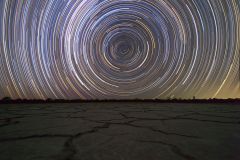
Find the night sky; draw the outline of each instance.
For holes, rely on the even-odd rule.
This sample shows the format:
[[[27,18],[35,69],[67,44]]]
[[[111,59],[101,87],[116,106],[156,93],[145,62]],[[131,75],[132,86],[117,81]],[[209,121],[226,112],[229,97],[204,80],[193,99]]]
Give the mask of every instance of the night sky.
[[[234,0],[0,0],[0,99],[7,96],[12,98],[43,99],[49,98],[56,99],[127,99],[138,98],[142,99],[157,98],[200,98],[240,98],[240,90],[239,86],[240,80],[240,0]]]

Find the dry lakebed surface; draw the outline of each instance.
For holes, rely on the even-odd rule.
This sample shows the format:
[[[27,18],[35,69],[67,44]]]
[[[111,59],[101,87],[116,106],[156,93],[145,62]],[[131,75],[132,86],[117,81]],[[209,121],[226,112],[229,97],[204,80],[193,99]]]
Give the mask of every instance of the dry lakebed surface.
[[[209,160],[240,160],[240,104],[195,104],[173,103],[133,102],[94,102],[92,103],[69,103],[21,104],[0,104],[0,160],[106,160]]]

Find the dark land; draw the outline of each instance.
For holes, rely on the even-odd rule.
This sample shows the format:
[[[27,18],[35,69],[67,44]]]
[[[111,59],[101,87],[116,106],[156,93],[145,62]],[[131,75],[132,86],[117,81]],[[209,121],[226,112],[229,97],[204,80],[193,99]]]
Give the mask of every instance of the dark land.
[[[81,101],[49,100],[45,101],[37,100],[16,100],[4,99],[0,105],[0,160],[240,160],[240,105],[239,100],[156,100],[138,101],[134,100],[128,101]]]
[[[196,98],[190,99],[117,99],[119,100],[113,99],[109,99],[101,100],[97,99],[87,100],[75,99],[71,100],[61,99],[48,99],[44,100],[40,99],[12,99],[8,97],[6,97],[1,100],[0,99],[0,104],[17,104],[21,103],[25,104],[46,103],[75,103],[90,102],[92,103],[97,102],[95,103],[104,102],[120,102],[118,103],[125,102],[132,102],[134,103],[139,102],[143,102],[143,103],[147,102],[166,103],[189,103],[193,104],[200,103],[210,103],[217,104],[215,103],[236,104],[240,104],[240,98],[238,99],[194,99]]]

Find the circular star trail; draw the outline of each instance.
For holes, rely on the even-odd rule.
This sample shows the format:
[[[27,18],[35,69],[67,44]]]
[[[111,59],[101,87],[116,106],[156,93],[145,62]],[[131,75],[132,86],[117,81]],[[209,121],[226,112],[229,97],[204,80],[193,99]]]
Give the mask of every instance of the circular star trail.
[[[126,99],[139,98],[143,99],[156,98],[190,98],[194,96],[198,98],[233,98],[240,97],[239,84],[240,22],[240,2],[236,0],[227,1],[221,0],[127,0],[34,0],[30,1],[14,0],[0,0],[0,97],[9,96],[13,98],[42,99],[50,98],[59,99]]]

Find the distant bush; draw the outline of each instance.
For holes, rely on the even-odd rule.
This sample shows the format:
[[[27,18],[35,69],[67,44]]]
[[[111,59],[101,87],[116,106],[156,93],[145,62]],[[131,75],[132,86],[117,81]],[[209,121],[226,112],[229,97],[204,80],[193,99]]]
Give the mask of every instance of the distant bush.
[[[3,100],[1,101],[9,101],[13,100],[9,97],[5,97],[1,99]]]

